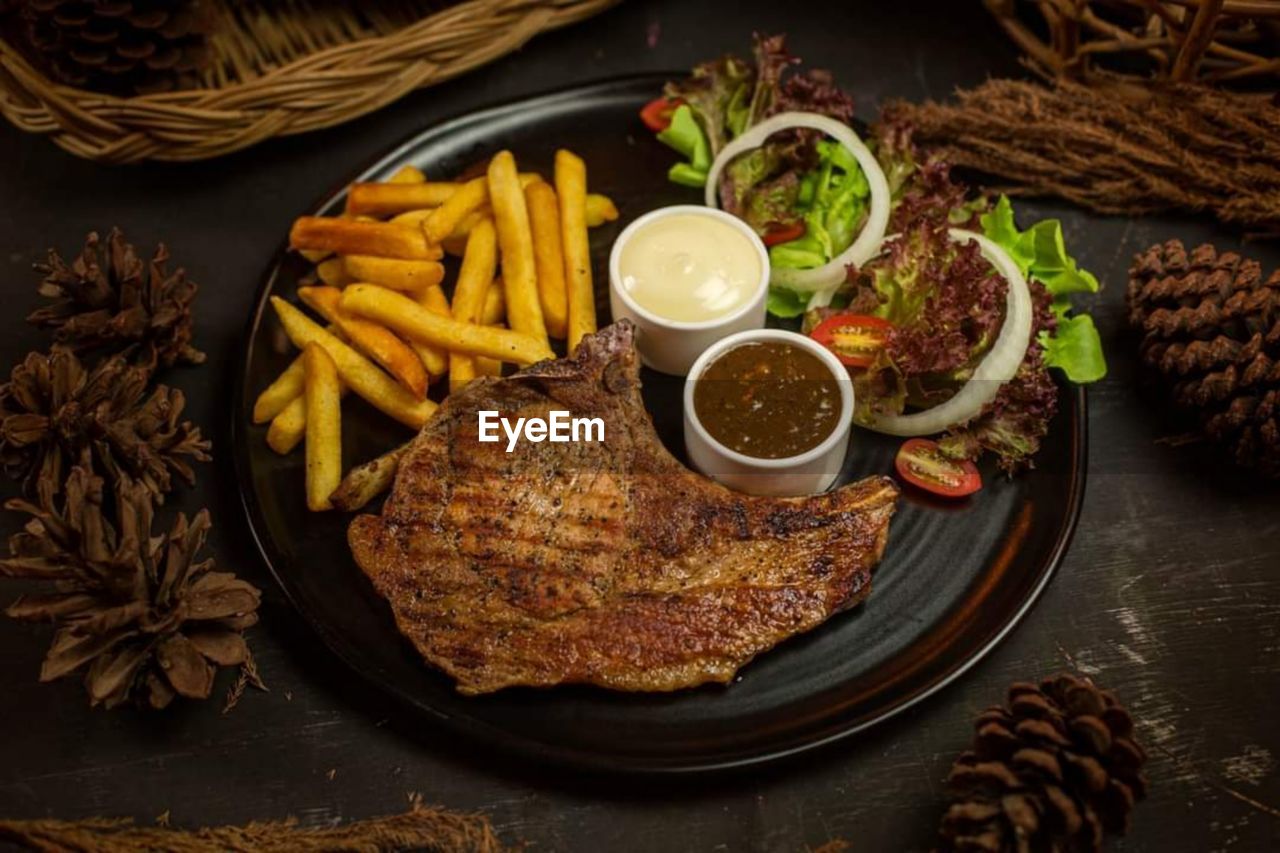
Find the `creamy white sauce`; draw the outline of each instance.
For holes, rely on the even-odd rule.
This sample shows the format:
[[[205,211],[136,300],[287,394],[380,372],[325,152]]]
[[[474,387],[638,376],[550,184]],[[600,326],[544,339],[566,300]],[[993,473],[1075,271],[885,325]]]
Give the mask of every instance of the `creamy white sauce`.
[[[690,213],[659,217],[643,226],[631,235],[621,249],[618,268],[622,287],[639,306],[665,319],[683,322],[709,321],[724,317],[748,302],[758,288],[762,271],[759,256],[748,237],[731,225],[713,217]]]

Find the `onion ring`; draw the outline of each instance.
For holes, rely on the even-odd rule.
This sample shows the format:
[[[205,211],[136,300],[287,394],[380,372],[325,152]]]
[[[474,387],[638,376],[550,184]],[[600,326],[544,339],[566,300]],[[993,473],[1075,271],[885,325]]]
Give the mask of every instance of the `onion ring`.
[[[875,431],[897,436],[920,436],[940,433],[950,427],[965,423],[980,414],[983,408],[995,398],[1003,384],[1015,376],[1031,341],[1033,306],[1027,283],[1017,264],[1002,247],[986,237],[971,231],[953,228],[948,233],[955,242],[975,241],[982,254],[1006,280],[1008,284],[1005,318],[995,343],[963,387],[950,399],[932,408],[909,414],[876,417],[866,426]]]
[[[861,265],[876,255],[883,241],[889,218],[891,197],[887,179],[874,155],[850,127],[830,117],[810,112],[785,112],[773,116],[753,126],[727,144],[719,153],[711,165],[705,186],[705,204],[711,207],[719,207],[718,181],[722,170],[733,158],[762,146],[769,136],[782,131],[797,128],[819,131],[835,139],[855,157],[868,181],[871,197],[869,215],[857,238],[841,253],[823,266],[809,269],[772,269],[770,283],[796,292],[815,294],[814,299],[822,304],[830,303],[829,295],[823,303],[816,294],[833,293],[846,279],[848,265]]]

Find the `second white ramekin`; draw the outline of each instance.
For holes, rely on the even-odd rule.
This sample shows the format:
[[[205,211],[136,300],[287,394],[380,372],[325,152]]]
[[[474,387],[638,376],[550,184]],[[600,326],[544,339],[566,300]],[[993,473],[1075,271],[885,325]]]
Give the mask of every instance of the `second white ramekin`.
[[[847,453],[854,411],[854,389],[847,370],[833,353],[807,336],[784,330],[758,329],[733,334],[710,346],[691,366],[683,390],[683,416],[686,451],[694,468],[734,490],[756,495],[789,496],[807,495],[826,491],[838,477]],[[733,450],[712,437],[698,419],[694,404],[694,389],[699,377],[714,360],[735,346],[755,342],[780,342],[795,345],[815,355],[827,366],[838,383],[841,395],[840,413],[832,433],[814,448],[795,456],[772,459],[751,457]]]

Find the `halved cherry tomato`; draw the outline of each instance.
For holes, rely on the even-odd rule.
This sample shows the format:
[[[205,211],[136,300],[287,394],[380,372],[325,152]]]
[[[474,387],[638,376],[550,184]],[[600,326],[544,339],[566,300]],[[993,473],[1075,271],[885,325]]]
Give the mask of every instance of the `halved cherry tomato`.
[[[640,117],[644,124],[655,133],[666,130],[670,125],[674,111],[685,102],[679,98],[668,98],[664,96],[652,100],[643,107],[640,113]]]
[[[956,498],[970,495],[982,488],[981,475],[972,461],[952,459],[943,453],[936,442],[927,439],[913,438],[905,442],[899,450],[895,459],[895,467],[900,478],[910,484],[941,497]]]
[[[791,223],[770,222],[762,236],[763,243],[768,247],[800,239],[806,232],[806,226],[803,220]]]
[[[871,365],[877,353],[883,348],[892,324],[885,319],[873,316],[848,313],[841,313],[828,318],[810,332],[810,337],[833,352],[843,364],[853,367],[867,367]]]

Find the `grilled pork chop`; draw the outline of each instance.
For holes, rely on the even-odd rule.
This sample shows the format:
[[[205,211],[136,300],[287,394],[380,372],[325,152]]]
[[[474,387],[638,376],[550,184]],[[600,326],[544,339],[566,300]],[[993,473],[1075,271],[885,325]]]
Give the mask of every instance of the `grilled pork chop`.
[[[381,516],[361,515],[350,524],[349,542],[359,565],[390,604],[399,627],[428,661],[453,676],[462,694],[481,694],[512,686],[587,683],[620,690],[668,691],[709,682],[726,682],[756,655],[862,601],[870,590],[870,572],[882,554],[898,491],[889,479],[876,476],[823,495],[795,499],[758,498],[732,492],[682,466],[662,447],[640,397],[638,366],[631,325],[621,321],[583,340],[574,358],[542,362],[505,379],[481,379],[447,400],[405,453]],[[510,420],[562,410],[604,420],[604,440],[597,442],[508,444],[478,442],[478,411],[494,409]]]

